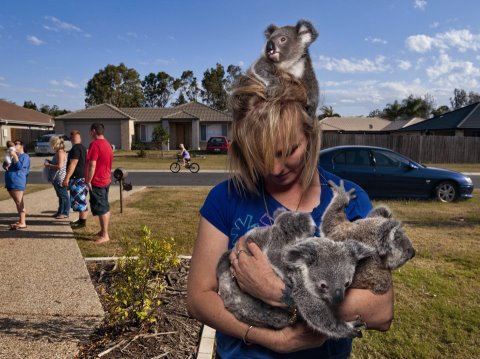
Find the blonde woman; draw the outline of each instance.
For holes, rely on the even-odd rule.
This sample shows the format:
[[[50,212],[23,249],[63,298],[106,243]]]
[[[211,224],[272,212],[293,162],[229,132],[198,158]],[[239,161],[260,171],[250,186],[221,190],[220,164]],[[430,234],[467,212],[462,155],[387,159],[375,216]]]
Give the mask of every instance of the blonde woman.
[[[238,320],[226,310],[218,291],[216,268],[219,258],[228,249],[232,249],[230,260],[232,273],[242,290],[272,306],[287,308],[291,305],[290,288],[275,274],[263,252],[253,243],[246,245],[243,238],[246,232],[257,226],[270,226],[273,222],[272,214],[279,208],[310,213],[319,227],[323,213],[333,195],[327,183],[329,179],[338,184],[341,179],[317,166],[320,141],[318,121],[306,114],[307,96],[304,86],[288,76],[282,79],[282,90],[276,97],[267,99],[264,85],[253,79],[243,76],[232,90],[233,139],[229,152],[231,179],[212,188],[200,211],[201,216],[198,233],[189,271],[187,307],[192,316],[217,330],[217,356],[223,359],[234,358],[348,358],[352,347],[352,339],[331,340],[319,333],[315,333],[300,320],[290,326],[280,330],[252,326]],[[376,295],[367,290],[350,289],[338,309],[338,316],[350,322],[360,316],[370,329],[387,330],[393,317],[393,290],[383,295]],[[360,187],[346,180],[345,189],[355,188],[357,197],[351,201],[346,211],[347,217],[352,220],[365,217],[372,208],[368,196]]]
[[[64,141],[61,137],[53,136],[50,140],[50,144],[55,153],[51,161],[45,161],[45,165],[49,170],[49,180],[52,184],[56,192],[59,203],[57,211],[53,216],[57,219],[69,218],[70,204],[69,195],[66,187],[62,186],[66,175],[67,155],[65,149]]]

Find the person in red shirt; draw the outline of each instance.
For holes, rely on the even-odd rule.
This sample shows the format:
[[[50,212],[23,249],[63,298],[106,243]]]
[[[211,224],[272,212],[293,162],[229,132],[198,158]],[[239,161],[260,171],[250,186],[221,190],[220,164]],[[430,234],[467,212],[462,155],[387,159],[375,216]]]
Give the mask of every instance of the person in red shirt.
[[[92,214],[99,217],[101,230],[98,234],[98,239],[94,242],[97,244],[104,243],[109,241],[108,227],[110,217],[108,196],[111,179],[111,171],[113,159],[113,153],[111,145],[104,137],[104,125],[100,123],[93,123],[90,128],[90,134],[93,140],[90,144],[86,159],[86,171],[85,175],[86,183],[88,187],[90,195],[90,205]]]

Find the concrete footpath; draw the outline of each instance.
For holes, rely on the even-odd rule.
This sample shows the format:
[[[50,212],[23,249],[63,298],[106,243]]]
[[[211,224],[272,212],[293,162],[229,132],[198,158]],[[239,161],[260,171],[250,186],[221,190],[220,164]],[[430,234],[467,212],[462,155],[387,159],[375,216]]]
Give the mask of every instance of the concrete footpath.
[[[72,213],[70,219],[58,220],[51,217],[57,210],[58,201],[53,188],[25,195],[28,228],[20,230],[9,230],[9,224],[17,221],[15,206],[11,199],[0,202],[0,359],[29,358],[41,359],[72,358],[76,355],[78,342],[87,339],[94,329],[101,321],[104,315],[103,309],[89,276],[85,263],[68,222],[78,219],[77,213]],[[120,199],[118,186],[112,185],[110,192],[110,202]],[[135,186],[133,191],[123,192],[124,198],[132,193],[144,188]]]

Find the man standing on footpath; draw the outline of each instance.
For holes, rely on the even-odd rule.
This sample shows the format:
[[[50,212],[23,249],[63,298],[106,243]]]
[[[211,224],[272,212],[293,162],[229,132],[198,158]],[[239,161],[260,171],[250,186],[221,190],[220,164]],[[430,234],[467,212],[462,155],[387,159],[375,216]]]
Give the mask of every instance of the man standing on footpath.
[[[70,195],[71,207],[74,212],[78,212],[79,216],[78,220],[70,223],[72,228],[75,229],[86,227],[87,211],[87,187],[85,181],[85,167],[87,151],[85,146],[81,142],[81,136],[79,130],[74,130],[70,132],[71,141],[73,145],[68,154],[67,167],[67,173],[62,185],[70,190]]]
[[[113,159],[113,153],[111,145],[104,137],[104,125],[100,123],[93,123],[90,128],[90,134],[93,141],[90,144],[86,160],[86,174],[85,176],[90,195],[90,203],[91,211],[94,216],[99,216],[99,220],[101,228],[100,232],[97,234],[99,238],[94,243],[99,244],[109,241],[108,227],[110,217],[108,196],[111,179],[111,171]]]

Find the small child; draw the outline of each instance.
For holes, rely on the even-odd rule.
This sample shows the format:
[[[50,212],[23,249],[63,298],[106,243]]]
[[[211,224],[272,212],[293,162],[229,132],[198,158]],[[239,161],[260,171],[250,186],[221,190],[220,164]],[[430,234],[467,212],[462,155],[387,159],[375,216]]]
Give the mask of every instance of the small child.
[[[188,163],[190,160],[190,155],[189,153],[183,144],[182,143],[178,145],[182,151],[180,155],[182,156],[183,160],[183,166],[186,167],[187,167]]]
[[[7,165],[6,165],[5,169],[8,169],[12,162],[12,152],[15,152],[15,145],[13,141],[10,140],[6,142],[6,144],[7,148],[5,152],[5,157],[4,159]]]

